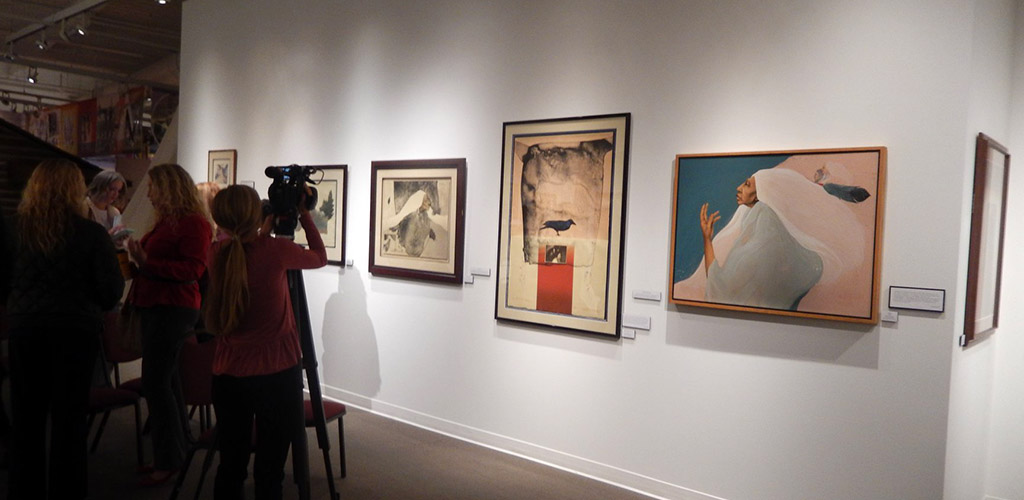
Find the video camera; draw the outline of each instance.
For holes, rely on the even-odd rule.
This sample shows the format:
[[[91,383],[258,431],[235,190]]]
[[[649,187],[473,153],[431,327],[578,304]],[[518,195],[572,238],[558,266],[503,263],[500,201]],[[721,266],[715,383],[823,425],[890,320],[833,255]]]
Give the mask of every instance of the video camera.
[[[274,232],[276,236],[290,239],[294,237],[294,231],[298,221],[299,205],[303,202],[306,210],[312,210],[317,204],[317,191],[315,187],[310,186],[311,194],[305,194],[307,184],[318,184],[319,180],[314,181],[312,177],[314,173],[323,171],[311,166],[299,166],[294,164],[287,166],[270,166],[265,169],[265,174],[273,180],[268,190],[269,202],[264,205],[265,215],[274,215]]]

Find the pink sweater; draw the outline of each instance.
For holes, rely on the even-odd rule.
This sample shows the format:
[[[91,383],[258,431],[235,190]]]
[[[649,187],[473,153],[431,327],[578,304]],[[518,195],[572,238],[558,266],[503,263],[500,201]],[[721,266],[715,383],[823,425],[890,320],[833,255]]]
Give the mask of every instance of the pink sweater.
[[[288,289],[286,271],[290,269],[310,269],[322,267],[327,263],[326,251],[322,239],[309,214],[299,217],[310,247],[305,249],[289,240],[262,236],[246,246],[248,280],[250,297],[247,311],[237,328],[230,334],[218,337],[212,372],[218,375],[247,376],[272,374],[294,366],[301,360],[301,349]],[[226,242],[214,243],[211,255],[215,255]]]

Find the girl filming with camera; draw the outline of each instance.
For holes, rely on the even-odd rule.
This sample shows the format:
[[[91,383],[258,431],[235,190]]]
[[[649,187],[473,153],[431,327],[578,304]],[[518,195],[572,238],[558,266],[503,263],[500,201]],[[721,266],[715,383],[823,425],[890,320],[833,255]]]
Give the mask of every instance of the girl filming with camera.
[[[214,245],[211,256],[205,314],[206,327],[218,336],[213,368],[213,398],[218,421],[220,461],[215,480],[215,497],[219,499],[242,498],[252,440],[253,420],[258,428],[253,472],[257,498],[281,498],[285,464],[289,446],[304,426],[300,339],[292,309],[286,271],[319,268],[327,264],[326,249],[303,199],[299,204],[300,222],[310,245],[307,250],[287,239],[275,239],[259,228],[269,222],[256,191],[244,185],[232,185],[219,192],[213,200],[213,218],[227,237]]]

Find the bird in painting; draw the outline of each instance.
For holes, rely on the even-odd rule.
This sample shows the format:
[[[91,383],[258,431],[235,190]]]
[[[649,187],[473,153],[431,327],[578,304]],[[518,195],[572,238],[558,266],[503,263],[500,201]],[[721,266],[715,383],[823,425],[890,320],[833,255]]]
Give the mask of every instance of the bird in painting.
[[[548,228],[552,229],[556,231],[556,235],[560,235],[560,232],[568,230],[572,225],[576,225],[573,219],[569,219],[567,220],[549,220],[544,222],[541,228],[541,230]]]

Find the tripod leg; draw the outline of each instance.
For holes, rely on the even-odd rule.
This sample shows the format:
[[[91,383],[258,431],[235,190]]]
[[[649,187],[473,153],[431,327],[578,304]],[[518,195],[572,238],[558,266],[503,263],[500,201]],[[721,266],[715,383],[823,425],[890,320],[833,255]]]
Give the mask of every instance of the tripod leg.
[[[302,500],[308,500],[311,498],[310,487],[310,476],[308,456],[308,446],[306,438],[305,427],[303,426],[296,435],[292,445],[292,449],[293,471],[294,479],[299,491],[299,498]]]
[[[302,362],[310,395],[313,422],[316,429],[319,447],[323,450],[330,492],[332,500],[337,500],[339,496],[335,486],[328,453],[330,447],[323,405],[314,343],[312,339],[312,331],[301,270],[288,270],[289,291],[297,327],[299,331],[303,358]],[[308,500],[310,493],[310,479],[305,427],[303,427],[300,438],[293,447],[293,460],[295,467],[295,479],[299,484],[300,498]]]

